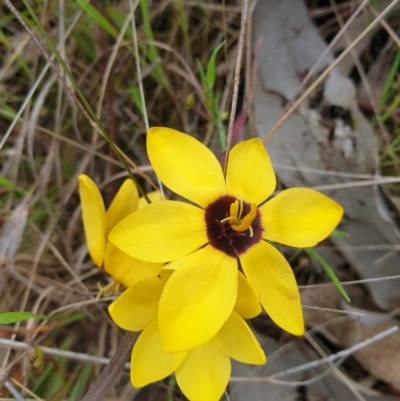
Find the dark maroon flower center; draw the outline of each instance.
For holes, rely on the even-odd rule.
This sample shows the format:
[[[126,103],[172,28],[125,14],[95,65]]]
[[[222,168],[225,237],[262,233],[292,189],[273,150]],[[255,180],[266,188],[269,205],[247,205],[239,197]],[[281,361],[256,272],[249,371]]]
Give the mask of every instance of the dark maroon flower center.
[[[239,200],[232,196],[226,195],[216,200],[205,209],[205,217],[207,229],[207,234],[210,244],[215,248],[227,254],[233,258],[243,253],[262,239],[262,230],[260,214],[256,206]]]

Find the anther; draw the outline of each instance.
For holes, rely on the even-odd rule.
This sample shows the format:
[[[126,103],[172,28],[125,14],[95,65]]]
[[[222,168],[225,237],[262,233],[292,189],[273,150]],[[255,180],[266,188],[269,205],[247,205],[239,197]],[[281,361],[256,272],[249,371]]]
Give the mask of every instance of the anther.
[[[233,218],[239,219],[240,217],[239,202],[240,201],[236,200],[230,205],[230,217]]]
[[[248,214],[246,215],[236,223],[236,222],[231,224],[231,227],[234,231],[243,232],[251,228],[251,224],[257,215],[257,206],[253,203],[251,204],[250,205],[250,210]],[[252,230],[250,230],[251,234]]]

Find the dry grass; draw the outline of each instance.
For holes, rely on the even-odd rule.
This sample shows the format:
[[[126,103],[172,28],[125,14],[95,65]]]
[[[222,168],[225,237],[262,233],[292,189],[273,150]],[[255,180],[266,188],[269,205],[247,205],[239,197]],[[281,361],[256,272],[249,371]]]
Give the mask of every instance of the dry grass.
[[[0,70],[0,186],[0,312],[27,311],[51,316],[62,313],[58,319],[41,320],[35,319],[0,327],[0,338],[100,357],[108,358],[115,353],[123,336],[112,323],[106,311],[107,299],[96,301],[99,283],[106,284],[108,279],[88,258],[84,241],[77,187],[77,176],[84,172],[96,180],[109,203],[126,172],[108,145],[93,117],[88,120],[78,105],[81,101],[68,78],[69,91],[54,72],[18,20],[3,3],[0,7],[0,43],[2,48]],[[233,1],[213,2],[164,0],[152,2],[148,12],[144,12],[147,2],[130,0],[115,2],[92,1],[90,10],[84,7],[84,1],[43,0],[31,3],[34,12],[60,53],[82,92],[110,138],[126,156],[139,183],[147,192],[158,185],[149,165],[144,148],[147,114],[150,126],[169,126],[194,135],[221,155],[221,124],[227,129],[234,85],[234,76],[241,17],[241,5]],[[18,397],[48,400],[79,400],[95,383],[101,370],[99,363],[84,362],[56,355],[44,355],[43,361],[31,345],[29,363],[26,351],[9,347],[0,347],[0,382],[7,383],[0,390],[0,398]],[[358,62],[359,74],[369,85],[369,92],[361,105],[376,125],[382,144],[382,166],[387,174],[399,173],[400,167],[398,80],[389,85],[383,103],[374,101],[380,83],[362,72],[376,61],[377,55],[370,47]],[[322,34],[330,38],[342,25],[339,14],[346,19],[351,13],[352,1],[335,3],[310,2],[310,14],[319,23]],[[242,67],[237,111],[248,110],[251,105],[254,77],[249,48],[244,48],[248,53]],[[216,80],[211,94],[206,91],[198,70],[197,59],[205,69],[214,49],[223,41],[227,43],[216,57]],[[134,394],[126,370],[115,379],[106,392],[108,399],[133,400]],[[23,1],[11,1],[50,57],[53,53]],[[171,381],[147,389],[141,399],[183,399]],[[393,40],[385,33],[380,45],[387,46],[386,77],[396,56],[396,32]],[[286,341],[263,316],[257,326],[266,334]],[[394,105],[397,111],[386,119],[373,117],[380,116]],[[298,270],[299,277],[310,274],[307,263]],[[136,50],[140,55],[140,75],[136,63]],[[140,97],[141,85],[144,91],[145,108]],[[136,20],[136,33],[132,21],[133,10]]]

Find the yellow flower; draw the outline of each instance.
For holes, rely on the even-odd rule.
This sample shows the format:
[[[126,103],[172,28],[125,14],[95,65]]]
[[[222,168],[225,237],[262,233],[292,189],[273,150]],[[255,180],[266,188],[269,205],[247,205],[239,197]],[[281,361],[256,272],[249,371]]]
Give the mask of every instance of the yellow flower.
[[[161,380],[174,372],[179,386],[188,399],[192,401],[218,401],[223,393],[229,381],[231,366],[230,358],[246,363],[255,364],[264,364],[266,360],[265,354],[251,331],[243,319],[253,317],[260,313],[261,309],[258,295],[240,272],[238,278],[238,297],[233,311],[216,335],[204,344],[188,351],[172,354],[167,353],[164,349],[159,331],[157,317],[159,301],[170,272],[163,270],[160,277],[150,277],[141,281],[130,287],[109,307],[110,314],[115,323],[126,330],[137,331],[144,329],[133,348],[131,360],[131,382],[136,387],[142,387],[150,383]]]
[[[173,191],[191,201],[196,205],[175,201],[167,201],[151,204],[122,220],[110,234],[110,241],[131,256],[152,262],[171,261],[176,270],[165,287],[160,302],[158,323],[164,347],[168,352],[181,352],[203,344],[215,336],[232,313],[237,293],[237,271],[240,266],[253,286],[260,294],[262,305],[273,321],[283,329],[295,335],[301,335],[304,331],[304,326],[299,292],[292,269],[282,254],[267,241],[275,241],[285,245],[300,247],[312,247],[329,235],[339,222],[343,213],[341,206],[322,194],[308,188],[295,188],[285,190],[266,202],[276,188],[275,175],[267,152],[259,139],[253,139],[239,143],[230,150],[226,176],[225,178],[219,162],[209,149],[190,136],[168,128],[151,128],[147,137],[147,149],[151,164],[162,182]]]
[[[121,283],[126,287],[146,277],[157,275],[163,264],[162,263],[146,262],[136,259],[126,254],[112,244],[108,240],[108,235],[115,225],[127,216],[136,211],[142,202],[139,198],[137,190],[132,180],[128,179],[123,183],[106,212],[103,199],[96,185],[87,175],[82,174],[78,176],[79,184],[79,193],[81,201],[83,222],[86,239],[89,253],[95,265],[101,268],[104,264],[104,270],[117,281]],[[154,200],[159,200],[159,194],[157,192],[149,194]]]

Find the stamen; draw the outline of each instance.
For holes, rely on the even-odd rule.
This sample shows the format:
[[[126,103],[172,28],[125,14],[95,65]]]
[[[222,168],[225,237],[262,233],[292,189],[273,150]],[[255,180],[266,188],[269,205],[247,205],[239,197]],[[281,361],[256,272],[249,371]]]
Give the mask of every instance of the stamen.
[[[238,223],[232,223],[231,227],[234,231],[243,232],[251,228],[251,224],[257,215],[257,206],[253,203],[251,204],[250,205],[250,210],[248,214],[246,215],[241,219],[240,219]]]
[[[238,219],[242,219],[241,218],[243,211],[243,202],[242,198],[239,198],[239,212],[237,216],[238,216]]]
[[[232,225],[235,221],[236,222],[239,220],[234,216],[231,216],[227,217],[219,221],[222,223],[229,221]]]
[[[230,205],[230,218],[236,218],[236,219],[240,218],[241,213],[239,207],[239,202],[240,201],[236,200]]]

